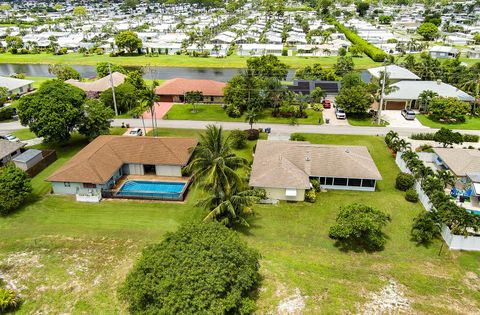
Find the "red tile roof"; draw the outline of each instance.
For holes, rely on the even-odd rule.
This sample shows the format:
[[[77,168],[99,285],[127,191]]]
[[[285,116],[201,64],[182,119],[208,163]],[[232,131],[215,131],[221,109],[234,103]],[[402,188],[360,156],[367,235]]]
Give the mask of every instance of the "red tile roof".
[[[197,80],[181,78],[177,78],[175,79],[169,80],[161,85],[154,90],[157,95],[183,95],[187,92],[194,91],[201,91],[204,96],[221,96],[225,95],[223,91],[227,83],[211,80]]]

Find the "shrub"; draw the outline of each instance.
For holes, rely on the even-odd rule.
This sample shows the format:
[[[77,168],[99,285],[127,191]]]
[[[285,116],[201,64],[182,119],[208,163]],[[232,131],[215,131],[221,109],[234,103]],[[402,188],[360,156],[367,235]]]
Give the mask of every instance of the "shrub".
[[[468,134],[464,134],[462,135],[463,139],[463,142],[478,142],[479,140],[479,136],[477,135]]]
[[[391,219],[389,215],[384,213],[369,206],[361,204],[352,204],[341,208],[336,220],[336,224],[331,227],[329,231],[329,237],[338,241],[341,245],[347,249],[359,246],[369,250],[381,250],[386,242],[386,237],[382,230]]]
[[[225,111],[228,116],[233,118],[237,118],[241,116],[242,114],[240,108],[234,105],[230,104],[225,107]]]
[[[401,173],[398,174],[396,178],[396,183],[395,187],[400,190],[403,191],[405,191],[413,187],[415,183],[415,179],[413,175],[406,173],[401,172]]]
[[[32,189],[31,182],[26,172],[16,167],[13,163],[9,163],[4,167],[0,169],[0,215],[8,215],[19,207],[26,199],[29,195]]]
[[[305,200],[306,202],[315,203],[316,199],[316,193],[315,189],[310,189],[305,191]]]
[[[251,294],[259,284],[259,252],[249,248],[239,237],[237,233],[216,222],[182,226],[178,231],[168,234],[161,243],[148,246],[144,249],[143,253],[119,290],[120,295],[129,305],[130,312],[136,314],[249,314],[254,312],[255,304]]]
[[[434,133],[416,133],[411,135],[410,138],[414,140],[421,140],[434,141]]]
[[[315,111],[322,111],[323,109],[323,105],[319,103],[315,103],[312,105],[312,109]]]
[[[15,113],[15,109],[11,107],[7,107],[0,110],[0,121],[3,121],[12,119]]]
[[[231,143],[233,148],[237,149],[241,149],[245,147],[246,145],[247,136],[245,132],[241,130],[236,129],[231,132],[230,137]]]
[[[307,139],[304,136],[298,133],[292,133],[290,137],[290,140],[293,141],[304,141]]]
[[[420,244],[426,244],[430,242],[434,239],[440,236],[440,230],[439,226],[436,221],[432,212],[422,211],[414,220],[411,232],[412,239],[416,242]]]
[[[251,141],[254,140],[258,140],[259,138],[259,134],[260,134],[259,130],[255,129],[247,129],[249,130],[245,130],[245,131],[247,135],[247,139]]]
[[[416,203],[418,200],[418,195],[416,191],[413,189],[411,188],[406,190],[405,199],[410,202]]]
[[[8,312],[12,312],[16,310],[20,305],[21,301],[19,297],[15,291],[8,289],[4,288],[0,288],[0,313]]]
[[[319,192],[321,189],[320,185],[320,181],[318,179],[314,178],[315,179],[311,179],[310,182],[313,188],[316,192]]]

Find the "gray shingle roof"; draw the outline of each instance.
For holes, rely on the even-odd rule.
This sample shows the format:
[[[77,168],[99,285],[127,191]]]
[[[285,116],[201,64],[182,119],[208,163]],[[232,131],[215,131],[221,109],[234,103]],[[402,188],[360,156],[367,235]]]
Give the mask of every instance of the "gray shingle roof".
[[[436,92],[439,96],[446,97],[454,97],[459,99],[463,101],[474,101],[474,97],[451,85],[442,82],[436,81],[410,81],[400,81],[391,85],[398,88],[398,89],[385,96],[385,100],[414,100],[418,99],[421,93],[425,91],[430,90]]]
[[[33,83],[34,81],[7,77],[1,76],[0,77],[0,87],[4,87],[8,89],[10,91],[26,86]]]
[[[447,148],[434,148],[434,151],[440,158],[456,176],[462,177],[467,175],[467,173],[476,173],[480,172],[480,151],[473,149]]]
[[[22,162],[27,162],[38,155],[38,154],[42,154],[42,151],[35,149],[28,149],[28,150],[19,155],[13,159],[13,161]]]
[[[386,65],[387,71],[386,71],[388,74],[390,79],[395,80],[420,80],[420,77],[419,77],[415,74],[409,70],[399,66],[395,65],[388,65],[387,67]],[[378,78],[380,77],[381,73],[381,72],[385,71],[385,67],[381,67],[371,68],[367,70],[373,77]]]
[[[21,148],[25,146],[25,143],[17,142],[13,142],[6,140],[0,139],[0,159],[1,159],[7,156]]]

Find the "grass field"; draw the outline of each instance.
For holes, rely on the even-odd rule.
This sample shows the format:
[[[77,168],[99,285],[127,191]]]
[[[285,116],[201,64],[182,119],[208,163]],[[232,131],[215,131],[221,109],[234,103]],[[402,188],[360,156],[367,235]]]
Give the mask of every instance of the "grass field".
[[[438,256],[440,241],[429,247],[417,246],[411,242],[409,234],[413,217],[422,210],[420,205],[406,202],[402,193],[394,190],[394,180],[398,170],[391,155],[380,137],[305,134],[306,139],[314,143],[360,145],[368,147],[383,177],[376,192],[331,191],[320,194],[315,204],[289,203],[256,206],[250,229],[240,231],[242,238],[262,253],[261,270],[263,278],[257,302],[259,314],[278,313],[277,307],[298,293],[305,304],[303,314],[358,313],[368,308],[374,297],[390,281],[395,281],[410,307],[405,313],[452,314],[478,313],[480,309],[479,277],[480,273],[480,254],[445,250]],[[60,159],[34,179],[34,195],[31,201],[17,213],[5,218],[0,218],[0,273],[18,287],[26,301],[18,313],[80,313],[111,314],[126,313],[125,305],[118,301],[116,289],[145,244],[159,242],[168,231],[174,231],[182,223],[200,220],[206,212],[193,206],[200,193],[195,190],[191,191],[185,203],[141,202],[135,201],[104,201],[99,204],[76,203],[69,197],[46,195],[50,185],[43,180],[87,143],[82,137],[74,136],[70,146],[57,148]],[[339,207],[354,202],[362,202],[387,212],[393,217],[385,231],[389,239],[384,251],[376,253],[342,252],[328,236],[328,229],[334,223]],[[167,136],[195,136],[201,131],[160,129],[160,134]],[[251,160],[251,150],[254,143],[250,142],[248,147],[239,153]]]
[[[212,121],[244,122],[245,122],[245,117],[233,118],[228,116],[222,108],[221,105],[206,105],[202,104],[196,105],[197,113],[192,113],[192,105],[175,104],[167,113],[163,118],[165,120],[189,120]],[[296,123],[301,124],[319,124],[319,121],[323,123],[322,113],[307,109],[308,118],[300,118],[296,120]],[[258,122],[263,123],[283,123],[287,124],[291,123],[291,118],[272,117],[271,113],[271,109],[266,109],[261,117],[260,117]]]
[[[30,55],[15,55],[8,53],[0,54],[0,63],[40,64],[50,64],[59,63],[77,65],[95,65],[99,62],[109,62],[119,64],[126,66],[130,66],[193,67],[218,68],[245,68],[248,57],[241,57],[237,55],[233,55],[225,58],[201,58],[182,55],[162,55],[153,57],[149,57],[144,55],[136,56],[111,57],[108,55],[97,55],[87,56],[77,53],[72,53],[65,55],[54,55],[45,53]],[[297,68],[316,63],[320,63],[325,66],[329,67],[336,63],[337,57],[299,57],[295,56],[283,57],[278,58],[292,68]],[[374,62],[369,58],[365,56],[358,58],[354,58],[356,68],[361,69],[365,69],[382,64]]]
[[[453,129],[476,130],[480,130],[480,118],[477,117],[469,118],[463,123],[443,123],[435,121],[429,118],[428,116],[424,115],[416,115],[417,119],[425,126],[427,126],[433,128],[442,128]]]
[[[389,123],[383,120],[379,126],[372,118],[368,117],[369,118],[363,118],[349,117],[347,118],[350,125],[354,126],[358,126],[377,127],[384,127],[388,125]]]

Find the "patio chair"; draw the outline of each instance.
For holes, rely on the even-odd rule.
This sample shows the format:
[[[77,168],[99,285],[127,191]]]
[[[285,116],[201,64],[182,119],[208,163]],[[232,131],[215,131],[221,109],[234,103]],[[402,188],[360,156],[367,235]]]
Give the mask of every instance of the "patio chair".
[[[470,198],[473,192],[472,188],[470,186],[463,194],[464,197],[466,198]]]
[[[450,192],[450,195],[453,197],[457,197],[458,193],[457,189],[455,188],[457,187],[453,187]]]

